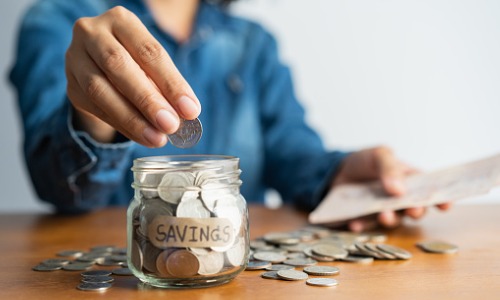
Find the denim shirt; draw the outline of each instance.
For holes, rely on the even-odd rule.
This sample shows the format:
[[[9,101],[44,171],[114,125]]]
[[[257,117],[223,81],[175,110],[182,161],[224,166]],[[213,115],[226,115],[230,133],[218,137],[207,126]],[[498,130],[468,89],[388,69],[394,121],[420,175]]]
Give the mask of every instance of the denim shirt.
[[[275,39],[260,26],[250,21],[232,16],[217,6],[201,1],[192,34],[188,42],[180,44],[158,27],[144,3],[139,0],[40,0],[25,14],[19,36],[16,62],[9,77],[18,91],[18,103],[24,129],[24,156],[33,183],[39,198],[54,205],[57,210],[64,212],[81,212],[112,205],[127,205],[133,196],[131,167],[133,159],[148,156],[186,154],[220,154],[238,156],[240,161],[243,196],[250,202],[263,202],[266,189],[273,188],[279,191],[285,202],[292,202],[304,209],[313,209],[318,203],[346,153],[337,151],[329,152],[325,150],[319,137],[305,122],[303,109],[296,99],[289,70],[279,61]],[[200,99],[202,110],[200,117],[204,130],[202,140],[193,148],[179,149],[169,144],[161,148],[151,149],[125,139],[109,144],[98,143],[85,132],[74,130],[72,126],[72,108],[66,94],[65,53],[71,41],[73,24],[79,17],[99,15],[115,5],[122,5],[138,16],[152,34],[165,48],[182,74]]]

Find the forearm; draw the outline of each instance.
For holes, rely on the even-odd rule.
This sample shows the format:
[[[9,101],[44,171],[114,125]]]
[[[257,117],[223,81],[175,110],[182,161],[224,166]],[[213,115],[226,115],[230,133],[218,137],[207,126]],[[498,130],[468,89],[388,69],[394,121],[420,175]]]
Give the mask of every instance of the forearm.
[[[26,160],[35,189],[41,199],[54,205],[58,211],[67,212],[84,212],[109,205],[112,196],[121,185],[124,173],[128,171],[133,144],[129,142],[116,144],[99,144],[92,140],[86,133],[73,131],[69,106],[65,104],[59,109],[55,111],[54,115],[39,124],[36,133],[27,133],[25,143],[25,152]]]

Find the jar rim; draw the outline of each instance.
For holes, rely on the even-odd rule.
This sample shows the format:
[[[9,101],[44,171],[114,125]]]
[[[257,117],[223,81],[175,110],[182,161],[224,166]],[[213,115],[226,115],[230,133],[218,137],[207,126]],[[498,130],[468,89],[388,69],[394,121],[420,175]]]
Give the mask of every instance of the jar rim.
[[[197,163],[204,163],[208,164],[219,163],[239,163],[239,158],[235,156],[225,155],[199,154],[194,154],[192,155],[175,155],[153,156],[143,157],[134,159],[132,170],[133,171],[152,168],[152,169],[163,168],[174,165],[180,165],[185,164],[187,165]]]

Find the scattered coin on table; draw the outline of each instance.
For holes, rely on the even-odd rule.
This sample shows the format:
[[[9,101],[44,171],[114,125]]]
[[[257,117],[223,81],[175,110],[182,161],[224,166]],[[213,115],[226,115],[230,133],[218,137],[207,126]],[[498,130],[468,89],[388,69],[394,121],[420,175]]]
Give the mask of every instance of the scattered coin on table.
[[[338,267],[326,266],[310,266],[304,268],[304,272],[310,275],[320,276],[324,276],[333,275],[339,274],[340,270]]]
[[[81,282],[92,283],[110,283],[114,281],[114,278],[110,276],[86,276],[81,279]]]
[[[81,282],[77,287],[77,289],[84,291],[103,291],[108,289],[113,285],[110,283],[93,283]]]
[[[457,252],[458,252],[458,247],[455,245],[446,242],[438,241],[426,241],[424,242],[420,242],[416,245],[418,246],[423,250],[427,252],[433,253],[446,254],[453,254]]]
[[[306,283],[307,285],[325,287],[329,287],[338,285],[338,281],[334,279],[328,278],[310,278],[306,280]]]
[[[81,271],[81,279],[76,288],[83,291],[104,291],[110,288],[115,279],[110,275],[124,276],[128,276],[132,275],[131,271],[125,267],[110,270],[96,269],[91,269],[100,266],[99,263],[108,262],[110,266],[116,266],[117,263],[121,264],[125,264],[127,259],[125,248],[117,248],[113,246],[105,245],[107,246],[93,246],[89,252],[78,250],[67,250],[59,251],[56,255],[67,258],[52,258],[44,260],[38,265],[32,268],[34,271],[45,272],[51,272],[60,270],[67,271]]]
[[[277,271],[277,274],[281,279],[293,281],[300,280],[306,280],[308,277],[309,276],[305,273],[301,271],[295,270],[279,270],[281,271]]]

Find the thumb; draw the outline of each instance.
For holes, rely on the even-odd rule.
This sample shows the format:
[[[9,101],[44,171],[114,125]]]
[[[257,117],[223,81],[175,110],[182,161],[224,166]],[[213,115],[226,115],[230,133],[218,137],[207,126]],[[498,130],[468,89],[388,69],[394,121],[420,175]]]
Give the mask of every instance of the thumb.
[[[389,195],[396,196],[400,196],[405,193],[404,180],[406,169],[405,165],[398,160],[394,155],[390,149],[384,147],[376,150],[375,156],[375,162],[378,175],[382,183],[383,188]]]

